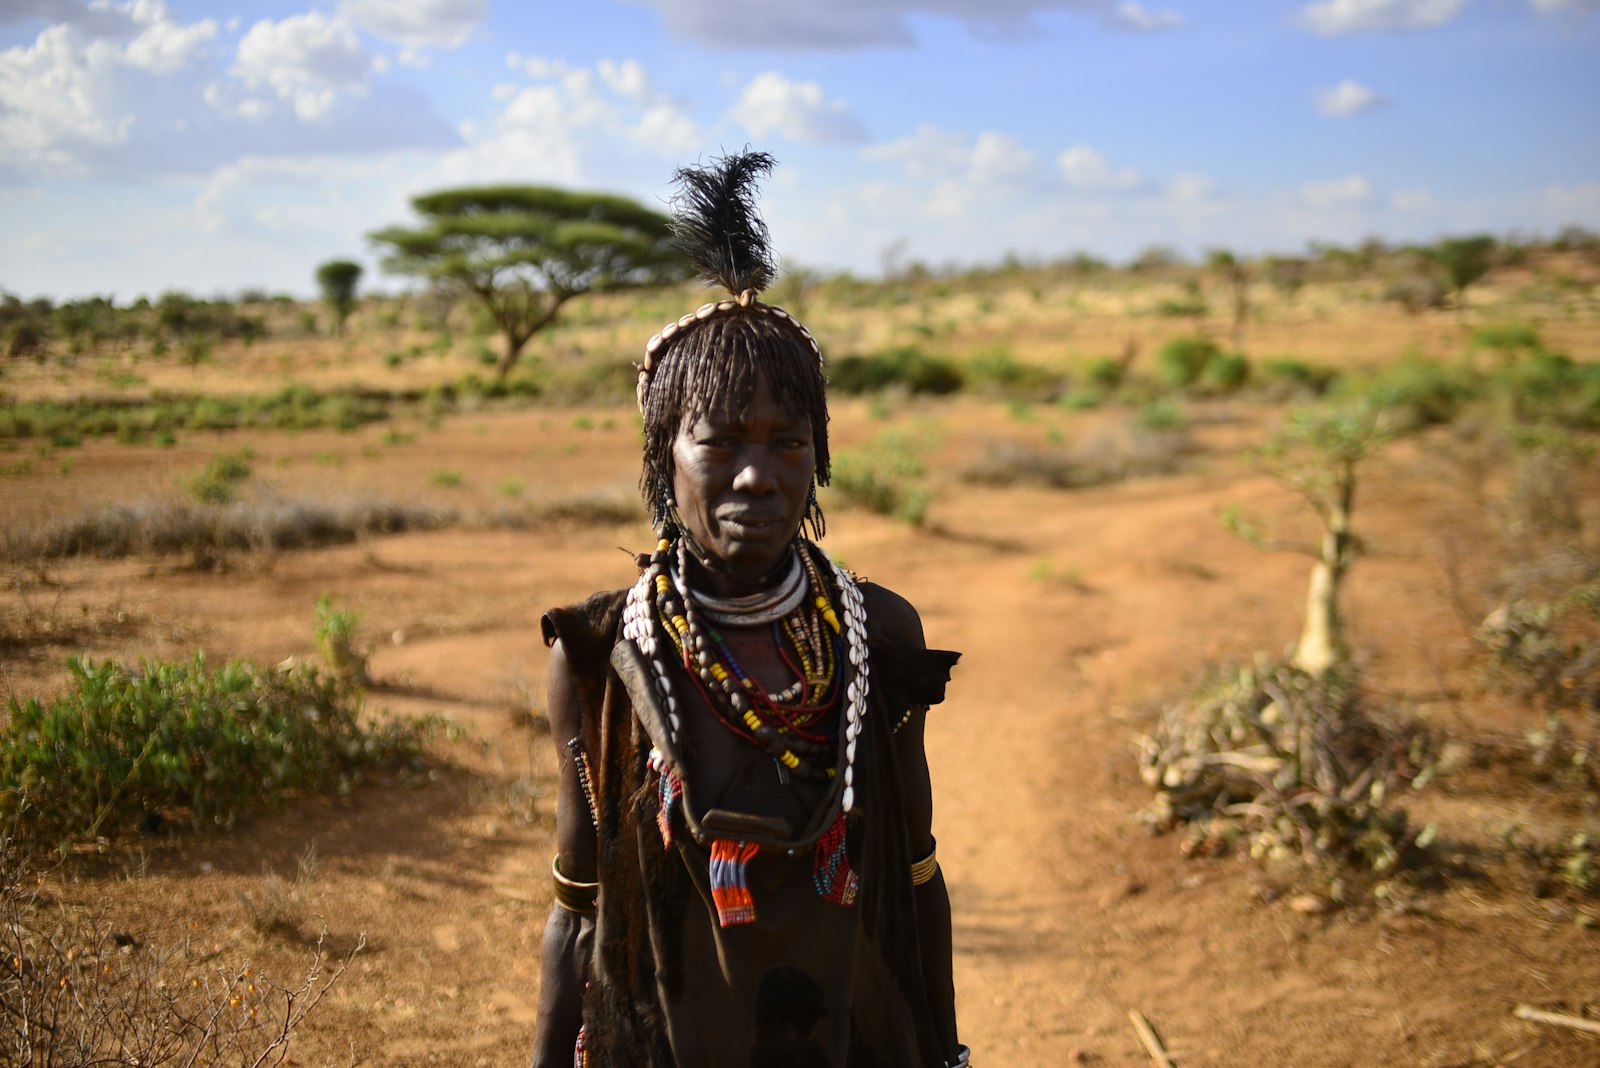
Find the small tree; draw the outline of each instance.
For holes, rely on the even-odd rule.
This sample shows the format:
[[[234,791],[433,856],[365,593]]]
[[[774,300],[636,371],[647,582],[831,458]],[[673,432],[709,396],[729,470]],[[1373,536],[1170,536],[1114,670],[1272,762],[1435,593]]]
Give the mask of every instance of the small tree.
[[[411,204],[426,222],[418,228],[391,227],[369,235],[372,241],[389,249],[383,263],[386,270],[425,278],[477,300],[493,315],[505,343],[496,370],[502,380],[516,363],[527,340],[553,322],[566,301],[582,294],[677,281],[687,276],[686,265],[672,244],[668,217],[621,196],[537,186],[492,186],[446,190],[415,197]]]
[[[1431,256],[1443,272],[1454,293],[1458,321],[1464,325],[1465,294],[1468,287],[1482,278],[1492,268],[1496,244],[1495,239],[1488,235],[1443,239],[1431,249]]]
[[[1360,545],[1351,525],[1360,464],[1390,438],[1374,404],[1363,403],[1332,410],[1301,409],[1294,413],[1288,426],[1260,451],[1271,473],[1299,494],[1314,509],[1324,529],[1317,543],[1294,543],[1265,537],[1246,522],[1236,507],[1225,512],[1223,522],[1239,536],[1265,550],[1293,549],[1311,556],[1314,562],[1308,589],[1304,622],[1290,664],[1316,678],[1349,662],[1341,605],[1342,586]]]
[[[333,313],[335,320],[335,336],[343,336],[344,325],[357,304],[357,288],[363,269],[360,264],[350,260],[336,259],[321,264],[316,271],[316,280],[323,299]]]
[[[1229,291],[1232,322],[1232,339],[1234,352],[1242,352],[1245,323],[1248,312],[1248,298],[1249,276],[1245,264],[1226,249],[1216,249],[1209,254],[1207,262],[1208,269],[1225,283]]]
[[[1301,289],[1305,284],[1308,272],[1308,264],[1303,258],[1290,256],[1275,256],[1267,258],[1264,264],[1268,279],[1281,295],[1286,305],[1293,305]]]

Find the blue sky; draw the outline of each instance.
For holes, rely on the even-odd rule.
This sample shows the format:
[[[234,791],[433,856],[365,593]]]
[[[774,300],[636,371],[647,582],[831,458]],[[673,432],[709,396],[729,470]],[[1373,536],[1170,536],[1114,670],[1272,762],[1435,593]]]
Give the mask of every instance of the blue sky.
[[[512,180],[603,189],[661,202],[674,167],[749,144],[781,161],[762,202],[778,249],[788,264],[876,273],[887,261],[968,264],[1086,250],[1121,262],[1150,246],[1294,253],[1313,240],[1349,245],[1372,235],[1403,242],[1476,231],[1550,235],[1569,223],[1600,230],[1600,0],[1301,0],[1294,2],[1164,0],[603,0],[507,3],[482,0],[266,0],[230,5],[164,0],[0,0],[0,288],[23,296],[231,294],[248,285],[308,295],[317,263],[341,255],[369,263],[371,283],[386,286],[364,234],[410,218],[409,197],[447,186]]]

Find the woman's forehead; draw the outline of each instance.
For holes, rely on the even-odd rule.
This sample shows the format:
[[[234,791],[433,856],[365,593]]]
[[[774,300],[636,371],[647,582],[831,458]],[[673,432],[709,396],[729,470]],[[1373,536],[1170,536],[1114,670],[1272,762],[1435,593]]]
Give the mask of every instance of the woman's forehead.
[[[741,404],[736,398],[725,397],[713,399],[707,403],[691,407],[680,424],[683,429],[706,426],[730,429],[738,429],[758,424],[786,427],[803,425],[809,427],[810,421],[805,413],[780,404],[770,393],[756,392]]]

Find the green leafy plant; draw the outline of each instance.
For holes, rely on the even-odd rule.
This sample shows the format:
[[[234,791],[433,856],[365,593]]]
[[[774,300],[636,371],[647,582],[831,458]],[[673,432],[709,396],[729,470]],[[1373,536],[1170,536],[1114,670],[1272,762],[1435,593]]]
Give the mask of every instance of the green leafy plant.
[[[252,473],[253,452],[247,448],[237,452],[217,454],[210,459],[204,470],[184,480],[184,488],[190,498],[197,503],[217,505],[230,503],[236,498],[238,485],[249,478]]]
[[[366,651],[357,645],[357,631],[361,618],[360,614],[337,606],[330,594],[324,593],[316,600],[314,633],[318,648],[336,678],[347,684],[359,686],[368,683]]]
[[[418,724],[390,721],[371,729],[360,723],[359,701],[343,682],[304,666],[269,669],[234,660],[212,670],[199,653],[187,663],[147,661],[137,668],[74,657],[67,660],[70,679],[67,691],[50,701],[10,699],[0,743],[0,820],[11,822],[30,840],[45,845],[82,841],[153,821],[172,821],[192,827],[230,826],[253,805],[297,794],[349,791],[365,770],[414,758],[421,749]]]
[[[831,390],[846,394],[870,393],[897,386],[913,394],[941,395],[954,393],[962,389],[965,379],[960,368],[951,362],[928,355],[915,346],[901,346],[870,356],[844,356],[830,367],[829,382]]]
[[[831,489],[850,504],[920,527],[926,525],[931,495],[921,481],[927,473],[921,456],[930,448],[929,442],[916,440],[902,432],[886,431],[862,449],[838,452],[833,455]]]
[[[1187,389],[1195,384],[1212,361],[1221,355],[1220,349],[1214,341],[1200,336],[1183,336],[1170,339],[1157,352],[1157,374],[1164,385],[1173,389]]]

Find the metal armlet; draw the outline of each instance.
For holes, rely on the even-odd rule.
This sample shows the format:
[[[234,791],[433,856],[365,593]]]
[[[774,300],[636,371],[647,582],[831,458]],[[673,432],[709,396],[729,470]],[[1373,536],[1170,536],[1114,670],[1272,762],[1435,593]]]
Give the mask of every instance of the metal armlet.
[[[581,915],[593,915],[596,911],[599,886],[598,882],[581,882],[569,879],[561,873],[559,853],[553,857],[551,868],[553,878],[554,896],[557,903],[565,909]]]
[[[912,884],[915,887],[924,885],[931,881],[938,868],[936,839],[930,846],[929,851],[925,857],[910,864]]]

